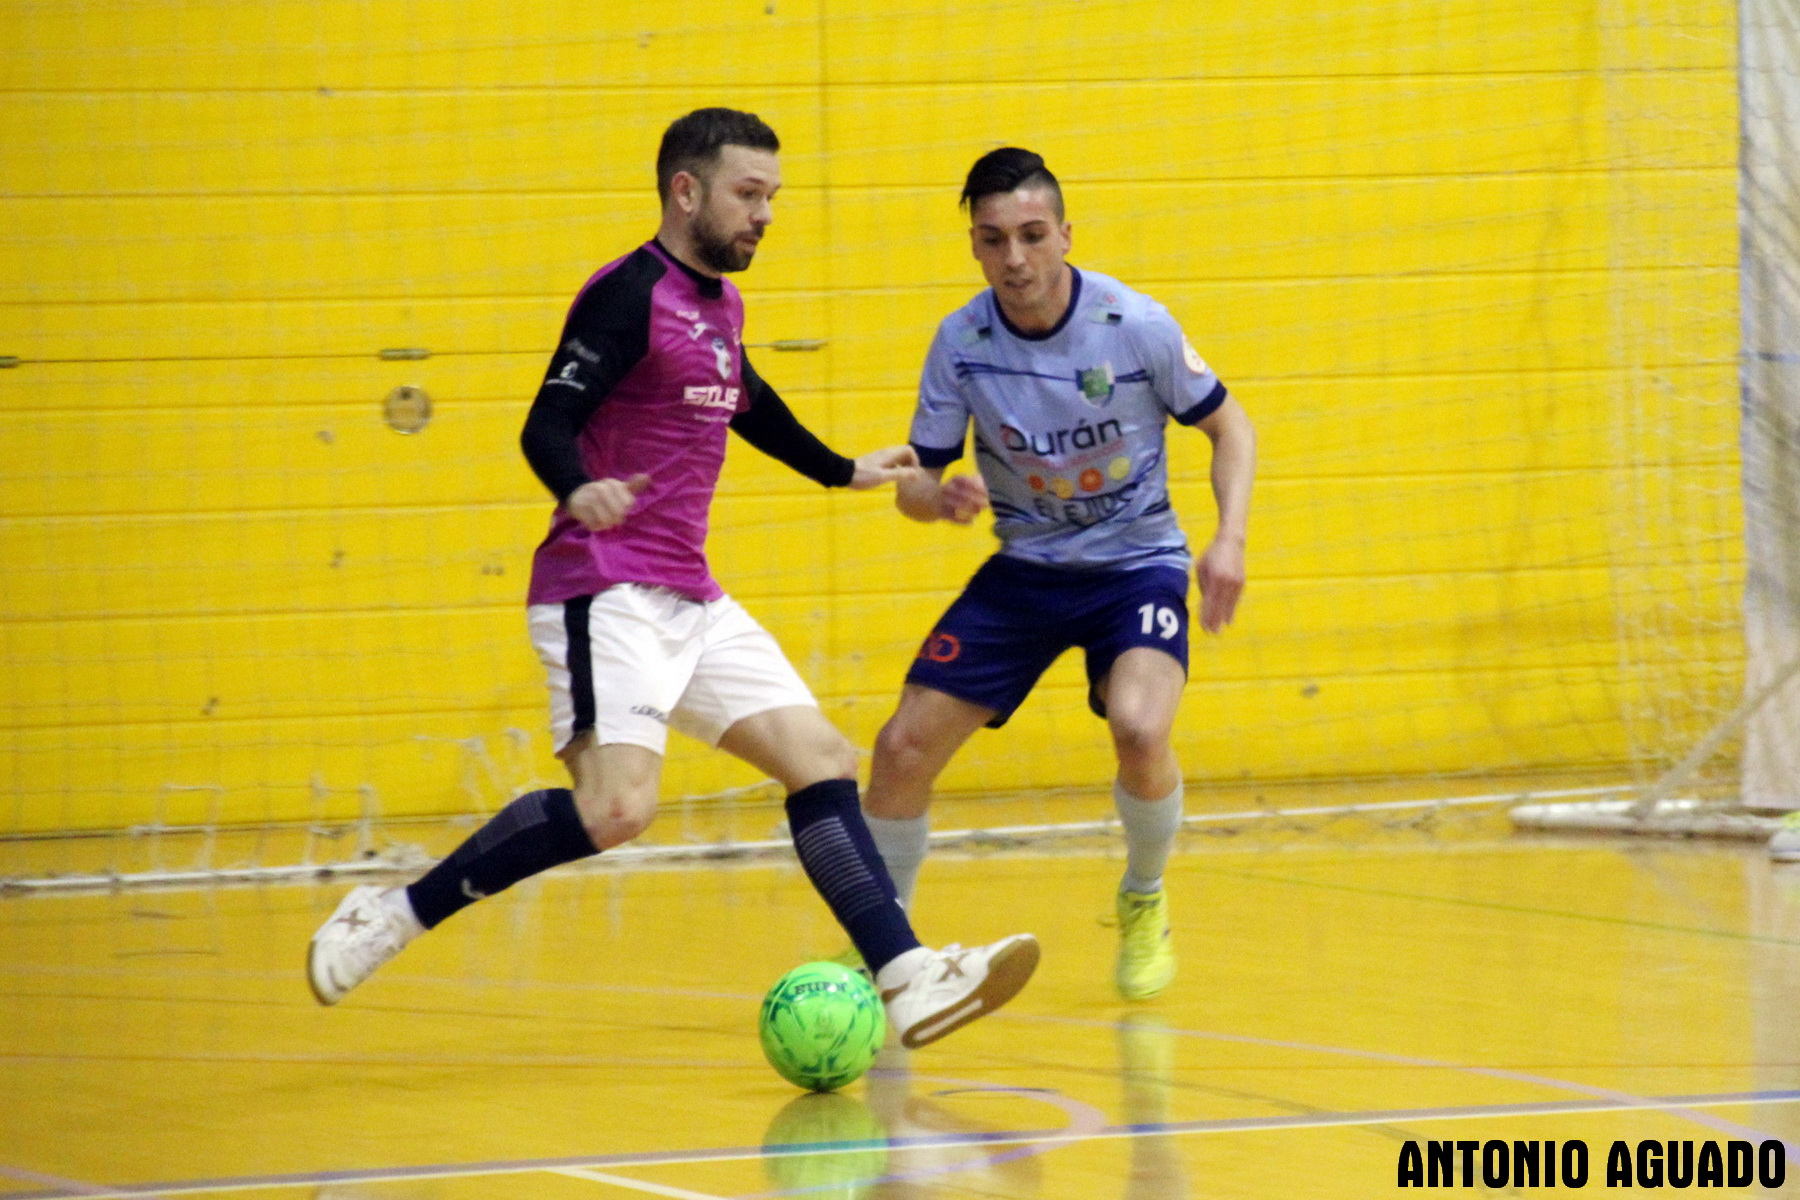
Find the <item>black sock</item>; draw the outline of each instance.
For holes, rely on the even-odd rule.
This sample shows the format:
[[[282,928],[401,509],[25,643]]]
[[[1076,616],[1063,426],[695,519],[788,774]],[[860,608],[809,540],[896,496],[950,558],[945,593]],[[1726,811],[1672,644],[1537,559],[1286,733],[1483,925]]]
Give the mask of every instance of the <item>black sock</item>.
[[[407,896],[421,924],[428,930],[471,903],[557,865],[598,853],[581,821],[570,789],[558,788],[533,792],[516,798],[456,850],[407,888]]]
[[[850,937],[872,974],[902,953],[920,945],[899,902],[894,885],[868,831],[858,799],[856,781],[835,778],[811,785],[787,796],[786,805],[793,842],[807,874]]]

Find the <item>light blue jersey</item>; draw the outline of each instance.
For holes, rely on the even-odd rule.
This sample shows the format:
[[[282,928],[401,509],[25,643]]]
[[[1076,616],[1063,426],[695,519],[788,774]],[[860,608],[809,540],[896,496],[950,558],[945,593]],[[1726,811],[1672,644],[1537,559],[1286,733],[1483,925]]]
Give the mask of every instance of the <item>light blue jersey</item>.
[[[1164,431],[1168,418],[1191,425],[1218,409],[1227,389],[1193,349],[1166,307],[1104,275],[1074,270],[1071,305],[1058,327],[1042,335],[1023,334],[1006,323],[990,288],[942,321],[928,354],[910,438],[925,466],[943,466],[961,457],[968,424],[974,422],[977,466],[989,492],[1003,554],[1039,564],[1078,569],[1192,564],[1187,545],[1169,501]]]

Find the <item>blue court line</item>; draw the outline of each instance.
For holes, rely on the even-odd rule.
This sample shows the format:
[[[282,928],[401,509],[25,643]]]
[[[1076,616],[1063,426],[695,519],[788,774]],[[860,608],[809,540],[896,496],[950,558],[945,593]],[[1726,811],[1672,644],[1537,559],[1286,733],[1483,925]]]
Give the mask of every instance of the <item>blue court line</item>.
[[[127,1200],[239,1190],[264,1190],[348,1183],[371,1183],[529,1173],[574,1168],[640,1167],[839,1153],[885,1149],[891,1152],[1005,1145],[1056,1145],[1098,1140],[1435,1121],[1663,1110],[1720,1106],[1800,1103],[1800,1090],[1784,1089],[1677,1096],[1315,1113],[1295,1115],[1113,1125],[1091,1130],[1024,1130],[745,1147],[612,1154],[227,1177],[128,1185],[96,1191],[60,1189],[7,1195],[6,1200]]]

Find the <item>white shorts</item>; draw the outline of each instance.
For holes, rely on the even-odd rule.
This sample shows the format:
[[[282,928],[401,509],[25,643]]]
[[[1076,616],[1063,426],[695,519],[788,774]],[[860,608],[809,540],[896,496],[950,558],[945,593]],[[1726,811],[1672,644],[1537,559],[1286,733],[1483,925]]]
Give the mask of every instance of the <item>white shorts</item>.
[[[559,753],[582,734],[593,731],[599,744],[630,743],[664,753],[669,725],[713,747],[732,725],[747,717],[777,708],[818,704],[774,639],[730,596],[703,603],[660,587],[620,583],[595,596],[528,606],[531,640],[547,670],[554,744]]]

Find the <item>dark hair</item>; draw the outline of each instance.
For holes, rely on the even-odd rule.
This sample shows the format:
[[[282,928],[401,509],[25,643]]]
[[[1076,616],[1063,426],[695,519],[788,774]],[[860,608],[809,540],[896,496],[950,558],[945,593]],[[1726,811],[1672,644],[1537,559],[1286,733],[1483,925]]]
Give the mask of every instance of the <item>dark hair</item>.
[[[1052,194],[1054,211],[1059,221],[1064,217],[1063,199],[1059,183],[1038,153],[1015,147],[1004,147],[990,151],[979,158],[969,171],[960,201],[962,207],[971,212],[980,199],[988,195],[1010,193],[1023,187],[1044,188]]]
[[[780,148],[776,133],[755,114],[721,107],[700,108],[674,121],[663,134],[656,162],[658,197],[664,204],[668,200],[674,175],[685,170],[697,176],[716,163],[724,146],[733,145],[774,152]]]

